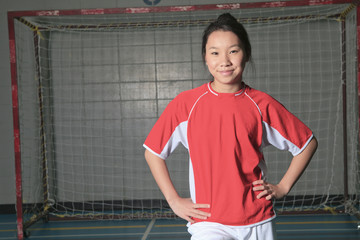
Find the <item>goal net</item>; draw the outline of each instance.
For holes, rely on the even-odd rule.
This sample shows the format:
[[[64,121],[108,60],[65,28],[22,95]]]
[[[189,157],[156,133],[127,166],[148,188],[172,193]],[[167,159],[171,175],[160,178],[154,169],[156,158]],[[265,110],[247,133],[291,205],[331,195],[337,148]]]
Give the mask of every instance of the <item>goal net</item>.
[[[12,64],[17,63],[13,72],[14,122],[19,124],[17,164],[18,193],[21,193],[21,207],[16,208],[23,215],[25,227],[41,217],[82,217],[102,219],[127,219],[173,216],[154,180],[144,159],[142,144],[153,125],[165,107],[178,93],[201,85],[211,80],[201,56],[201,36],[205,27],[221,13],[230,12],[244,24],[249,34],[253,49],[253,63],[247,65],[244,80],[250,86],[268,93],[277,99],[312,129],[319,142],[318,150],[308,168],[287,197],[275,202],[277,211],[351,210],[359,202],[359,162],[358,153],[359,127],[357,67],[357,25],[356,6],[349,3],[331,4],[320,3],[310,6],[309,1],[296,1],[298,7],[289,3],[259,3],[147,8],[143,9],[107,9],[63,11],[11,12],[14,38],[10,40],[12,54],[16,49],[16,58],[12,58]],[[177,191],[184,197],[189,196],[188,181],[188,152],[179,146],[174,154],[166,160]],[[264,151],[269,173],[268,182],[278,183],[289,166],[291,154],[268,147]]]

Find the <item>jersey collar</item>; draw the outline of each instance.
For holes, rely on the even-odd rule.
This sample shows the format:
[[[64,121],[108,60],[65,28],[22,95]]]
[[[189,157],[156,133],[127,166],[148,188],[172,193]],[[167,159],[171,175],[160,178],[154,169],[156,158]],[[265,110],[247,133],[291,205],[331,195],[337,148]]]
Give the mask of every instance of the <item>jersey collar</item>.
[[[242,82],[242,88],[238,91],[234,93],[220,93],[215,91],[211,86],[211,82],[210,81],[207,85],[208,89],[213,95],[218,96],[235,96],[235,97],[240,95],[244,92],[246,84]]]

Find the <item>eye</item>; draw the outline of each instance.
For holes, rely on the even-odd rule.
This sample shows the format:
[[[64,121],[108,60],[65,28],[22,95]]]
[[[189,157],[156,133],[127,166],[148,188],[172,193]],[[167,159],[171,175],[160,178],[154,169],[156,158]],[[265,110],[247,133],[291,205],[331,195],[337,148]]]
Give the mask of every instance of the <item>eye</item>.
[[[238,53],[240,51],[236,50],[232,50],[231,52],[230,50],[230,54]]]
[[[218,52],[212,52],[209,54],[214,55],[218,55]]]

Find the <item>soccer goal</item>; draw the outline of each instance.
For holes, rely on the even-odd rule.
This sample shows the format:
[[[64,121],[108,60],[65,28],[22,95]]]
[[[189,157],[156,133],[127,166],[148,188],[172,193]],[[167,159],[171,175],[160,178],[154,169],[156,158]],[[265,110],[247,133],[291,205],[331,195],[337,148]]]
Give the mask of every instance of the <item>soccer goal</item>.
[[[205,27],[221,13],[230,12],[243,23],[248,31],[253,50],[253,63],[247,65],[244,80],[249,85],[270,94],[281,102],[312,129],[319,142],[318,150],[306,171],[287,197],[274,203],[278,213],[314,211],[342,211],[354,214],[359,212],[360,183],[359,138],[359,32],[360,26],[358,1],[345,0],[298,0],[294,1],[138,8],[94,9],[8,12],[8,16],[13,105],[18,227],[18,238],[22,239],[27,228],[36,221],[56,218],[131,219],[162,217],[174,217],[152,177],[144,159],[142,143],[166,105],[179,93],[208,82],[211,78],[201,57],[201,36]],[[188,153],[180,146],[167,161],[176,188],[181,196],[189,196],[188,181]],[[268,182],[278,183],[289,165],[291,155],[269,147],[263,150],[269,173]]]

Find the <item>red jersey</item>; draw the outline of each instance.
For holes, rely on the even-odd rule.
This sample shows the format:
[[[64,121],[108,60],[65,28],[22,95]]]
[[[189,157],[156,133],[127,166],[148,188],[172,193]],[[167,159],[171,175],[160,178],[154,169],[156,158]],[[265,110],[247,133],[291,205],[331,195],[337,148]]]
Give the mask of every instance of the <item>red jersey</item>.
[[[252,225],[271,220],[275,216],[271,201],[256,198],[257,193],[252,190],[252,182],[264,178],[266,167],[263,156],[262,148],[270,144],[282,150],[287,150],[295,156],[304,149],[313,137],[312,131],[282,105],[270,96],[262,92],[246,86],[237,93],[218,93],[214,91],[209,83],[194,89],[183,92],[170,102],[154,126],[144,143],[144,147],[162,159],[166,159],[180,142],[188,149],[190,157],[190,192],[193,203],[210,204],[210,209],[200,209],[212,214],[206,221],[215,222],[226,225],[239,226]],[[194,219],[198,222],[205,221],[200,219]]]

